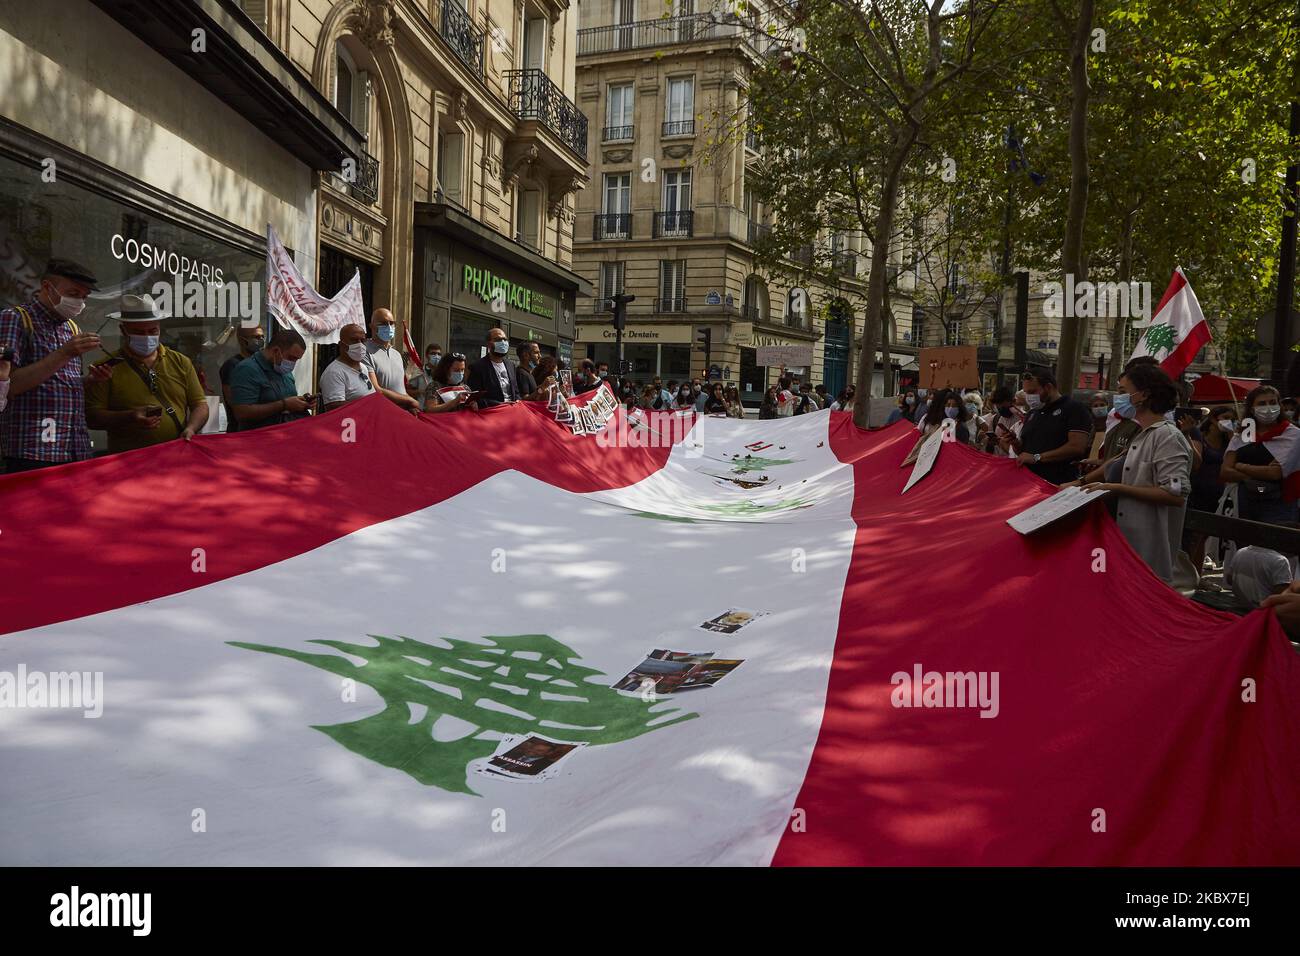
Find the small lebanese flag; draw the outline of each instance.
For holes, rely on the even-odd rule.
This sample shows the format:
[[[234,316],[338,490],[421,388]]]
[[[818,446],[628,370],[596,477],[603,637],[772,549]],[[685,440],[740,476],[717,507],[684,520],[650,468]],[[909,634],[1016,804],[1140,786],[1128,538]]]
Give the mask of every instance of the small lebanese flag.
[[[1158,359],[1161,366],[1171,378],[1176,378],[1187,368],[1201,348],[1211,340],[1211,332],[1194,293],[1181,267],[1176,267],[1170,283],[1158,305],[1155,315],[1138,341],[1131,357],[1152,356]]]

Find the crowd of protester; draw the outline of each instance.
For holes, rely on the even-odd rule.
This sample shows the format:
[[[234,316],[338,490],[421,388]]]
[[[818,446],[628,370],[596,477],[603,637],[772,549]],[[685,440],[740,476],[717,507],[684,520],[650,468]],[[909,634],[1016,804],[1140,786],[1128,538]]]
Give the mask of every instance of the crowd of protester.
[[[1179,585],[1182,568],[1201,576],[1207,559],[1207,534],[1184,526],[1186,510],[1221,513],[1235,490],[1235,517],[1290,528],[1300,527],[1300,433],[1296,400],[1265,384],[1251,390],[1240,406],[1192,407],[1185,386],[1172,380],[1153,359],[1139,357],[1124,367],[1114,392],[1095,392],[1083,403],[1063,393],[1049,368],[1024,372],[1015,391],[1004,384],[986,396],[975,390],[905,388],[887,421],[912,423],[921,441],[946,426],[955,440],[993,456],[1008,458],[1053,485],[1102,488],[1119,527],[1138,554],[1166,582]],[[104,430],[109,454],[192,437],[207,426],[209,407],[193,361],[161,343],[164,316],[149,296],[124,295],[116,313],[121,346],[93,362],[82,357],[104,347],[98,334],[84,332],[75,321],[98,284],[88,269],[66,259],[49,262],[34,297],[0,312],[0,446],[8,474],[91,457],[89,429]],[[428,345],[424,367],[409,377],[391,311],[376,309],[367,328],[349,324],[340,331],[337,357],[319,375],[319,394],[299,394],[293,372],[307,345],[295,330],[276,326],[269,339],[260,327],[237,330],[238,351],[218,371],[228,431],[245,431],[287,422],[377,393],[410,413],[444,413],[595,390],[607,381],[624,407],[744,418],[746,412],[736,385],[699,379],[611,380],[608,364],[587,359],[571,371],[531,342],[512,348],[503,329],[490,330],[480,359]],[[1252,606],[1271,600],[1300,602],[1295,556],[1251,545],[1226,551],[1223,578],[1240,600]],[[764,393],[757,417],[771,419],[855,407],[852,385],[832,398],[825,388],[784,372]]]

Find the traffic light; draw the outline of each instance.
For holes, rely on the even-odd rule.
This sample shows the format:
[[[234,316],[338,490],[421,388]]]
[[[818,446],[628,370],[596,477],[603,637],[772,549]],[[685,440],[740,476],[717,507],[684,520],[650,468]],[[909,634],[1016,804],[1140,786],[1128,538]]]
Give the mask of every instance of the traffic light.
[[[702,348],[704,353],[705,359],[704,363],[706,372],[709,366],[711,355],[711,345],[712,329],[708,327],[697,330],[696,337],[696,341]]]
[[[623,293],[617,293],[610,300],[613,307],[613,317],[609,322],[617,330],[621,332],[625,327],[626,321],[626,308],[627,304],[635,300],[636,296]]]

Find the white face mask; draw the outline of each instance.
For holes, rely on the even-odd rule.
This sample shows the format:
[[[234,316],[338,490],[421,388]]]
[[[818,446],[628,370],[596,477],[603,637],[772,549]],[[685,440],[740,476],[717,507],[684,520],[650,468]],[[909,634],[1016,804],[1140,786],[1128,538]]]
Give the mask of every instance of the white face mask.
[[[1031,410],[1035,409],[1041,406],[1042,402],[1041,396],[1037,393],[1026,393],[1025,397],[1027,406]]]
[[[348,346],[347,351],[348,357],[355,361],[359,362],[364,360],[366,356],[366,349],[364,343],[360,342],[356,342]]]
[[[84,310],[86,303],[85,298],[78,298],[61,294],[58,304],[54,306],[54,311],[63,318],[69,320],[74,318]]]
[[[1223,432],[1227,434],[1233,434],[1237,428],[1234,420],[1225,419],[1218,422],[1218,428]]]
[[[1278,419],[1280,412],[1280,406],[1273,404],[1266,405],[1262,404],[1256,404],[1253,410],[1254,417],[1258,419],[1261,423],[1268,425],[1273,423]]]

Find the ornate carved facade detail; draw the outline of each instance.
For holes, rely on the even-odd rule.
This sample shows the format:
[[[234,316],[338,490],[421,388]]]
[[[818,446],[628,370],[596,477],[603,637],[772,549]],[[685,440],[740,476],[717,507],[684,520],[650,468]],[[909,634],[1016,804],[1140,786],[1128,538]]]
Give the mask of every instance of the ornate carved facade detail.
[[[467,121],[468,117],[469,98],[466,90],[460,90],[456,96],[453,105],[453,112],[454,118],[458,121]]]
[[[506,149],[504,160],[504,170],[502,180],[504,188],[509,189],[517,184],[521,176],[527,173],[531,179],[533,175],[532,167],[540,159],[540,149],[534,144],[512,150]]]
[[[394,45],[395,39],[392,25],[395,13],[394,9],[396,0],[356,0],[356,8],[348,17],[346,23],[350,31],[362,41],[368,48],[389,47]]]
[[[663,151],[666,158],[675,159],[682,159],[692,154],[692,146],[689,144],[678,144],[664,147]]]
[[[612,163],[616,164],[630,161],[632,154],[632,150],[630,149],[613,149],[604,151],[603,158],[605,163]]]
[[[548,190],[548,203],[547,210],[549,218],[554,219],[566,211],[566,201],[568,196],[581,190],[586,184],[585,177],[570,175],[553,175],[548,178],[547,184]]]

